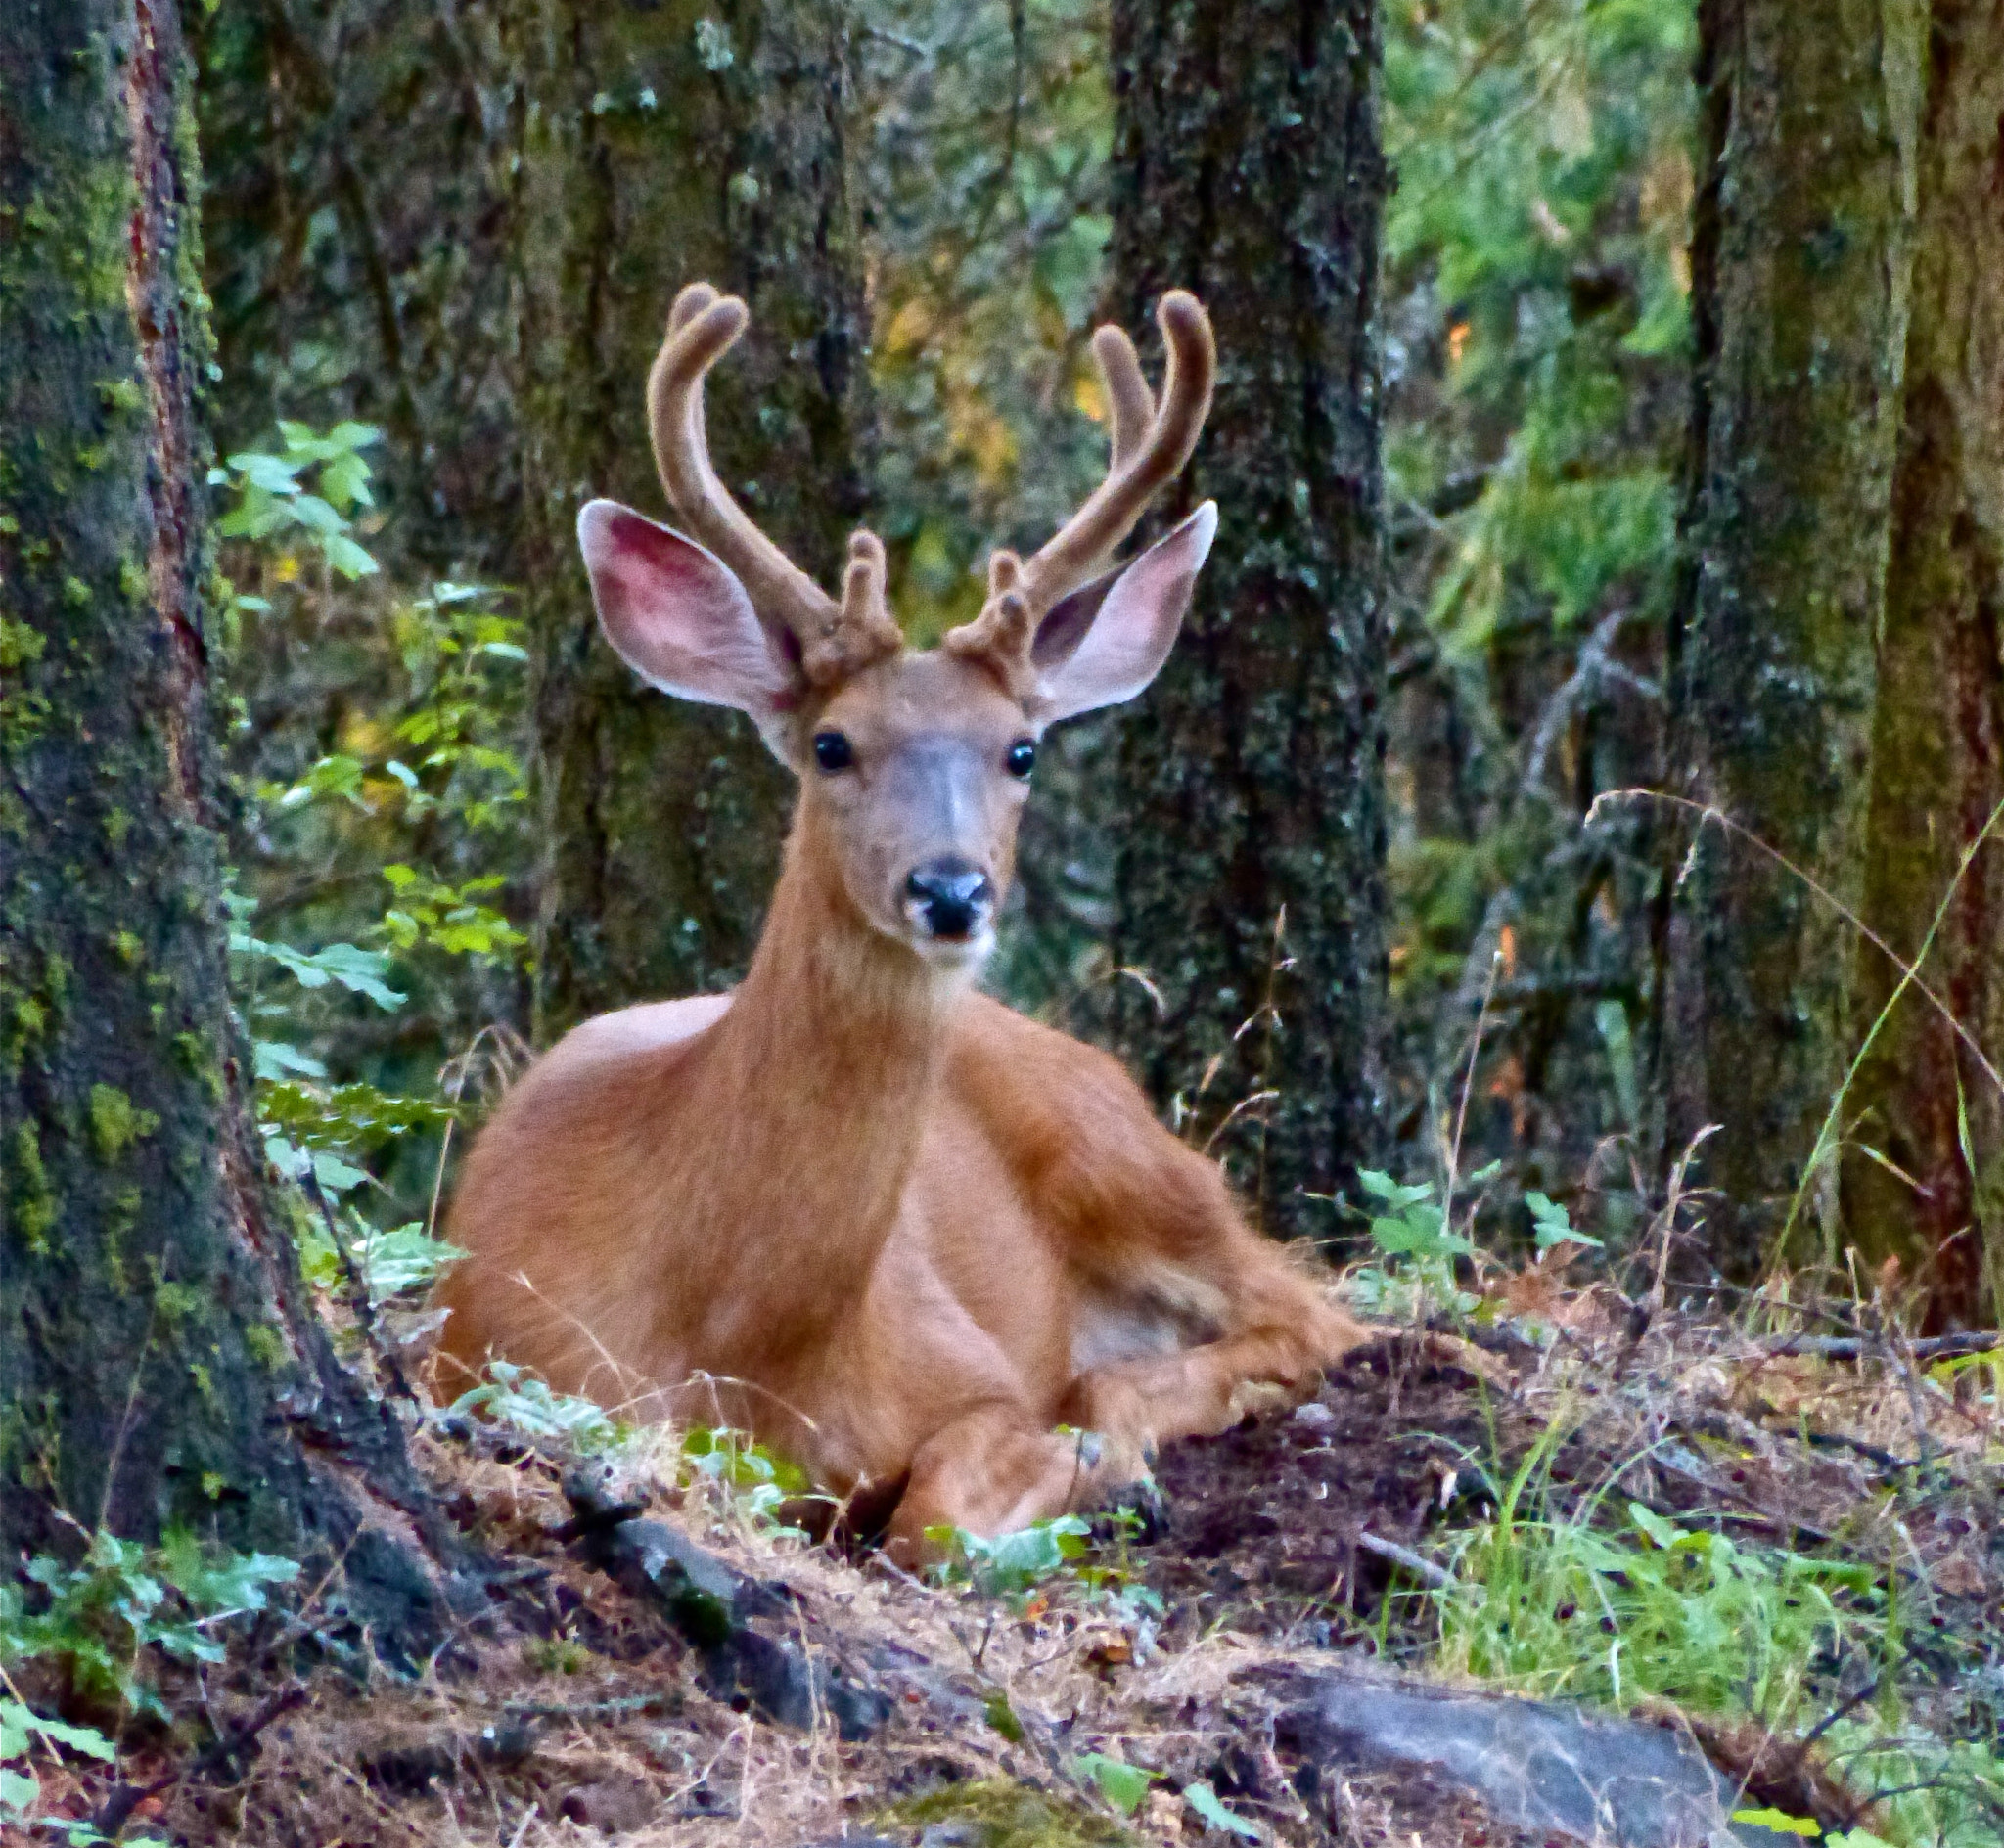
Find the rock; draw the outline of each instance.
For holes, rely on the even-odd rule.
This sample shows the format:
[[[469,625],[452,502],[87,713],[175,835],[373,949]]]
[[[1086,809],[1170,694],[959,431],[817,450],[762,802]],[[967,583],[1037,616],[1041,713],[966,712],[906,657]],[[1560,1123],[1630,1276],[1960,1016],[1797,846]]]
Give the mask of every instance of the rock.
[[[560,1818],[597,1828],[608,1834],[620,1834],[638,1830],[659,1818],[661,1806],[658,1794],[644,1781],[636,1778],[612,1778],[581,1784],[567,1792],[559,1805]]]
[[[1795,1838],[1728,1820],[1734,1786],[1692,1745],[1671,1731],[1563,1705],[1444,1689],[1365,1674],[1328,1674],[1297,1684],[1310,1698],[1276,1717],[1275,1746],[1304,1763],[1297,1782],[1308,1796],[1321,1768],[1350,1771],[1431,1766],[1477,1796],[1494,1816],[1522,1829],[1562,1831],[1585,1842],[1618,1843],[1623,1848],[1777,1848]]]

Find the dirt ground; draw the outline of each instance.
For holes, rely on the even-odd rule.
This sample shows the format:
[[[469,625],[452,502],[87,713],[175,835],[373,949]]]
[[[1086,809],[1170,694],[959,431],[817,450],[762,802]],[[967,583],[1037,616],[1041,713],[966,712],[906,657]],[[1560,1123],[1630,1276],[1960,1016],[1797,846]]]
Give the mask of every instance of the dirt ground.
[[[1232,1839],[1186,1793],[1200,1782],[1266,1842],[1501,1848],[1549,1838],[1510,1827],[1439,1774],[1333,1765],[1291,1723],[1291,1690],[1321,1664],[1420,1665],[1435,1632],[1420,1575],[1451,1566],[1455,1537],[1491,1510],[1498,1481],[1546,1431],[1558,1501],[1618,1477],[1623,1496],[1757,1540],[1828,1544],[1884,1559],[1892,1530],[1924,1593],[1917,1631],[1943,1639],[1937,1700],[1944,1725],[1967,1721],[1971,1660],[2004,1661],[1995,1633],[2004,1574],[1989,1419],[1898,1361],[1799,1355],[1721,1330],[1582,1315],[1554,1338],[1398,1336],[1354,1356],[1305,1407],[1270,1411],[1218,1437],[1170,1445],[1158,1462],[1168,1530],[1103,1550],[1098,1586],[1073,1575],[1010,1599],[919,1584],[875,1555],[775,1539],[715,1487],[629,1458],[625,1492],[723,1563],[760,1646],[805,1665],[790,1719],[719,1669],[661,1599],[591,1562],[562,1486],[569,1459],[545,1441],[430,1424],[414,1442],[460,1524],[513,1581],[413,1676],[395,1676],[361,1647],[315,1649],[313,1616],[247,1638],[227,1668],[169,1689],[184,1724],[128,1749],[118,1775],[144,1788],[126,1834],[194,1844],[482,1843],[752,1843],[793,1848],[847,1837],[949,1848]],[[96,1812],[114,1788],[107,1772],[80,1764],[44,1768],[53,1811],[76,1819]],[[1154,1782],[1125,1820],[1079,1766],[1089,1754],[1146,1769]],[[256,1730],[238,1752],[199,1756],[198,1741]],[[839,1690],[875,1703],[856,1725]],[[1712,1729],[1715,1757],[1734,1757],[1730,1730]],[[1775,1794],[1800,1804],[1815,1799],[1783,1779]]]

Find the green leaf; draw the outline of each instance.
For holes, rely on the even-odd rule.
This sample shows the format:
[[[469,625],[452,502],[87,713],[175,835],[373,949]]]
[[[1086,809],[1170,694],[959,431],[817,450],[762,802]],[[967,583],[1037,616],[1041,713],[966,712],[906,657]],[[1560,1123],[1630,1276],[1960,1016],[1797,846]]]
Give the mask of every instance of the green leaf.
[[[387,956],[364,950],[350,943],[335,943],[313,953],[300,952],[283,944],[260,940],[242,932],[232,932],[229,941],[230,950],[278,964],[309,990],[324,987],[331,980],[369,999],[386,1011],[396,1011],[408,997],[388,988],[383,978],[388,969]]]
[[[341,532],[323,535],[320,541],[322,550],[331,567],[349,581],[362,577],[377,574],[380,568],[372,555],[358,543]]]
[[[1806,1838],[1815,1838],[1822,1834],[1821,1826],[1814,1819],[1799,1818],[1781,1810],[1769,1807],[1757,1809],[1742,1809],[1732,1812],[1730,1820],[1735,1824],[1749,1825]]]
[[[1252,1841],[1263,1840],[1263,1832],[1257,1825],[1231,1812],[1216,1795],[1208,1781],[1199,1781],[1184,1785],[1183,1798],[1207,1825],[1221,1828]]]
[[[285,1042],[258,1040],[253,1043],[254,1069],[256,1078],[261,1082],[271,1083],[281,1081],[290,1075],[324,1078],[327,1069],[322,1062]]]
[[[429,1287],[442,1269],[468,1255],[464,1249],[427,1236],[422,1222],[413,1222],[369,1236],[357,1253],[373,1301],[380,1303],[396,1294]]]
[[[1388,1174],[1381,1171],[1359,1170],[1358,1180],[1366,1192],[1396,1208],[1401,1208],[1429,1200],[1433,1197],[1433,1188],[1429,1185],[1410,1186],[1397,1183]]]
[[[1660,1548],[1670,1549],[1686,1536],[1684,1531],[1641,1503],[1631,1501],[1627,1510],[1633,1524]]]
[[[298,492],[296,465],[276,456],[258,452],[244,452],[228,457],[228,466],[250,485],[271,495],[292,496]]]
[[[38,1735],[49,1744],[63,1746],[108,1763],[115,1761],[115,1747],[96,1729],[45,1718],[17,1702],[0,1700],[0,1758],[17,1759],[27,1749],[30,1735]]]
[[[1574,1230],[1571,1224],[1568,1209],[1539,1191],[1526,1194],[1525,1200],[1533,1220],[1536,1246],[1542,1252],[1568,1242],[1599,1248],[1602,1241]]]
[[[984,1719],[989,1728],[1013,1743],[1022,1743],[1025,1737],[1025,1731],[1006,1694],[1000,1690],[991,1690],[983,1701]]]
[[[1131,1816],[1138,1810],[1154,1779],[1154,1773],[1094,1752],[1078,1755],[1074,1763],[1080,1772],[1092,1778],[1103,1795],[1122,1816]]]

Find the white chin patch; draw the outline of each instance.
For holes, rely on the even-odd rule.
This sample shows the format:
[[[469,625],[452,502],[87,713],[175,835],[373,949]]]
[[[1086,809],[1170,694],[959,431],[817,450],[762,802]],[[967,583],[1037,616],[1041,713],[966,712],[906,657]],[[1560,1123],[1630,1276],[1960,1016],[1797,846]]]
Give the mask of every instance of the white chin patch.
[[[944,939],[924,935],[914,935],[910,940],[913,948],[930,967],[941,973],[973,972],[984,961],[994,946],[995,934],[992,926],[985,925],[965,939]]]

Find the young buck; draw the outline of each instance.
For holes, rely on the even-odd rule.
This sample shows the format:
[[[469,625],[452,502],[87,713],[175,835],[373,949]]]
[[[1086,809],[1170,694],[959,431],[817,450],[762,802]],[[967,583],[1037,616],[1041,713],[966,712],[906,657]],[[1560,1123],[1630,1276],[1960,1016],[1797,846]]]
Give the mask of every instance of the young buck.
[[[896,1555],[917,1558],[935,1525],[993,1534],[1097,1501],[1141,1478],[1157,1440],[1224,1429],[1252,1399],[1302,1389],[1364,1332],[1240,1219],[1216,1167],[1167,1132],[1116,1061],[976,992],[971,981],[992,940],[1040,735],[1051,723],[1138,695],[1167,656],[1216,527],[1207,503],[1120,569],[1103,563],[1191,455],[1208,405],[1215,360],[1207,316],[1189,293],[1165,294],[1157,313],[1170,360],[1159,410],[1125,335],[1103,327],[1093,340],[1112,411],[1113,462],[1105,481],[1036,556],[993,555],[982,612],[929,653],[906,649],[886,602],[885,551],[869,532],[854,534],[839,602],[793,565],[720,486],[706,451],[702,381],[747,326],[745,304],[699,284],[678,296],[647,394],[662,485],[692,537],[602,500],[582,509],[579,535],[605,635],[637,673],[665,693],[744,710],[803,785],[782,873],[750,972],[735,992],[633,1007],[577,1027],[513,1087],[466,1161],[448,1236],[470,1254],[441,1285],[448,1372],[502,1356],[610,1406],[748,1427],[835,1491],[897,1496],[888,1533]]]

